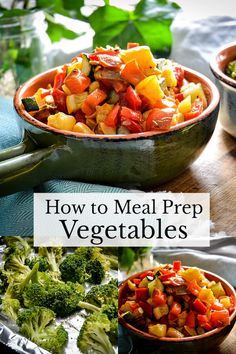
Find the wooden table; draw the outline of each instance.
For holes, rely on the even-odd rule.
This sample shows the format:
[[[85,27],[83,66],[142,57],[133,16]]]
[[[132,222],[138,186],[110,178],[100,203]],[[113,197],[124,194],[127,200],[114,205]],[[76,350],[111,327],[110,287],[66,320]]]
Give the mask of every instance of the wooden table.
[[[222,130],[219,124],[218,124],[212,138],[202,154],[196,162],[186,171],[174,180],[168,183],[161,185],[158,190],[163,190],[175,192],[191,192],[195,193],[200,192],[210,192],[211,208],[211,219],[215,224],[214,232],[224,231],[227,235],[236,236],[236,140]]]

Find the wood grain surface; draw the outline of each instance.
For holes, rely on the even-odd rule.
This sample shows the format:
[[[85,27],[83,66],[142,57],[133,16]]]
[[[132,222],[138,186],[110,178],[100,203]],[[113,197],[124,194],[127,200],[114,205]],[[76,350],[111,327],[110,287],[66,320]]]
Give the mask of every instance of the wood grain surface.
[[[235,139],[223,131],[219,124],[218,124],[214,133],[210,141],[202,154],[193,165],[177,178],[172,181],[162,185],[154,191],[163,190],[175,192],[191,192],[195,193],[199,192],[209,192],[210,194],[211,219],[215,224],[214,232],[224,231],[227,235],[236,236],[236,139]],[[236,354],[236,346],[234,354]]]

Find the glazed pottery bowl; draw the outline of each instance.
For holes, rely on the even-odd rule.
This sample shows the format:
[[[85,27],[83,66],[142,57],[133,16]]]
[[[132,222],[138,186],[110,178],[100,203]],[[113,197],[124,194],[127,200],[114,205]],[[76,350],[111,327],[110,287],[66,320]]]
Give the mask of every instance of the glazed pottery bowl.
[[[192,70],[185,68],[185,76],[190,81],[202,83],[208,102],[208,106],[200,116],[172,127],[168,132],[149,131],[144,133],[123,135],[87,135],[66,131],[61,131],[48,126],[32,117],[24,108],[21,101],[23,97],[32,96],[38,88],[44,87],[53,82],[57,67],[36,76],[21,86],[16,93],[14,103],[18,117],[25,135],[22,143],[17,146],[0,152],[0,191],[1,195],[13,193],[17,191],[32,187],[52,178],[70,179],[88,182],[145,189],[161,184],[172,179],[181,173],[197,158],[208,142],[214,130],[218,114],[219,104],[219,94],[215,85],[206,77]]]
[[[220,92],[221,98],[221,103],[220,110],[219,119],[224,130],[230,134],[234,137],[236,137],[236,81],[225,74],[226,67],[231,61],[236,59],[236,42],[227,44],[223,47],[219,48],[212,57],[210,64],[210,67],[213,73],[216,78],[216,84]]]
[[[208,350],[213,347],[216,347],[221,344],[230,332],[234,325],[236,320],[236,308],[230,316],[230,323],[227,327],[218,328],[200,335],[190,337],[178,338],[173,338],[165,337],[159,338],[136,328],[130,324],[118,313],[119,322],[126,330],[133,339],[133,340],[139,348],[144,348],[139,352],[145,352],[149,353],[156,352],[155,349],[159,353],[199,353],[204,353],[206,352],[211,353],[213,352]],[[209,281],[221,282],[227,295],[232,295],[236,302],[236,293],[234,289],[226,280],[215,274],[204,270],[202,270]],[[120,284],[118,297],[119,303],[119,307],[123,304],[129,290],[128,281],[138,277],[144,272],[139,273],[131,276]],[[182,268],[186,269],[189,267],[184,267]]]

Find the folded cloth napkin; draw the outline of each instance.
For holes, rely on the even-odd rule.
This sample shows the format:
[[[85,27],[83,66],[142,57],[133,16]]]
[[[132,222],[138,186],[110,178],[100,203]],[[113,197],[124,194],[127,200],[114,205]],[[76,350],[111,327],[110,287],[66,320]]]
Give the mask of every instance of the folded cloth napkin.
[[[48,193],[52,192],[57,193],[72,193],[111,192],[125,192],[125,189],[113,187],[91,184],[82,183],[73,181],[63,180],[51,180],[34,188],[23,192],[19,192],[12,195],[0,198],[0,235],[4,236],[9,235],[20,235],[25,236],[33,234],[33,193],[36,192]],[[16,114],[14,111],[12,99],[0,97],[0,150],[18,144],[21,140],[22,132],[18,125]]]

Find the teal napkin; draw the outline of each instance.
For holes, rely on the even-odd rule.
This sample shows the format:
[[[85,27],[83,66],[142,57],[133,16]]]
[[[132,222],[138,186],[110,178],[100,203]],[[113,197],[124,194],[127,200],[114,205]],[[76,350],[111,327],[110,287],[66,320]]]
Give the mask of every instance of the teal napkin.
[[[63,180],[52,180],[34,188],[23,192],[19,192],[12,195],[0,198],[0,235],[4,236],[11,235],[20,235],[25,236],[33,234],[33,193],[36,192],[48,193],[52,192],[57,193],[75,193],[80,192],[80,193],[103,192],[125,192],[125,190],[120,188],[91,184],[82,183],[73,181]],[[16,114],[13,107],[13,103],[11,98],[6,98],[0,97],[0,150],[18,144],[21,140],[22,132],[18,125]]]

